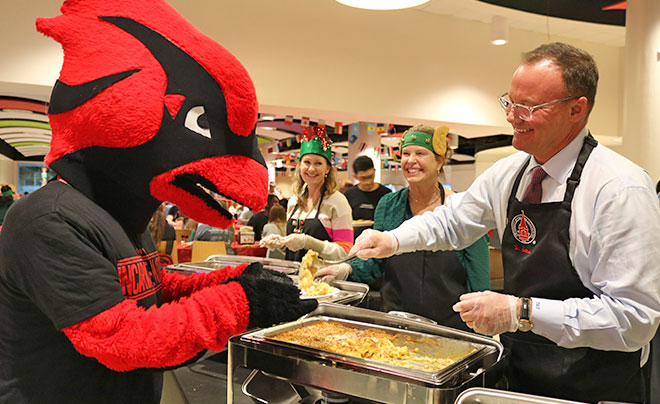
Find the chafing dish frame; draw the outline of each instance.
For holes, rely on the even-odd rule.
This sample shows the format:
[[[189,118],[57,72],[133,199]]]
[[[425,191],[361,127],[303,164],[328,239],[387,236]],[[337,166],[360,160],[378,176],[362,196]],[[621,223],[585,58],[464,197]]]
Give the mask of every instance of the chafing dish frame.
[[[409,371],[398,374],[387,373],[372,367],[361,366],[357,357],[353,362],[338,361],[335,356],[328,356],[297,348],[293,348],[284,343],[277,343],[259,337],[265,330],[252,331],[230,339],[228,350],[229,354],[227,394],[227,403],[233,403],[234,386],[233,373],[240,366],[261,371],[272,377],[315,388],[388,404],[452,404],[460,392],[470,387],[492,386],[501,378],[504,349],[499,342],[490,338],[449,328],[391,316],[381,312],[329,303],[320,303],[319,308],[307,316],[323,316],[340,318],[389,327],[458,339],[490,347],[489,353],[463,365],[461,372],[454,372],[450,378],[440,383],[420,380],[410,377]]]
[[[181,263],[167,266],[166,270],[188,275],[208,272],[228,266],[234,266],[244,263],[261,262],[266,268],[283,272],[292,279],[295,285],[298,285],[298,276],[293,274],[298,271],[300,264],[299,262],[288,261],[276,259],[270,259],[258,257],[223,255],[212,255],[206,261]],[[368,285],[356,282],[335,280],[328,283],[339,289],[339,292],[331,296],[327,296],[316,298],[320,302],[324,302],[355,305],[359,305],[365,299],[368,294],[370,289]],[[285,266],[291,264],[289,268]]]
[[[470,388],[461,393],[456,400],[455,404],[587,404],[585,403],[565,400],[513,392],[484,388]]]
[[[179,263],[167,266],[166,269],[179,272],[194,273],[199,273],[208,272],[228,266],[234,266],[246,263],[261,262],[265,268],[279,271],[288,275],[297,273],[299,268],[299,263],[289,261],[270,259],[259,257],[222,255],[212,255],[204,261]]]

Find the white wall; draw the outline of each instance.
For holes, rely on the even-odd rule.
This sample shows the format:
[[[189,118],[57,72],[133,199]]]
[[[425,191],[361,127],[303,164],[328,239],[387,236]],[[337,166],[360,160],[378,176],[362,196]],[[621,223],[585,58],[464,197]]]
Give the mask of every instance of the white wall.
[[[17,163],[9,159],[2,155],[0,155],[0,184],[12,184],[16,185],[17,175]]]

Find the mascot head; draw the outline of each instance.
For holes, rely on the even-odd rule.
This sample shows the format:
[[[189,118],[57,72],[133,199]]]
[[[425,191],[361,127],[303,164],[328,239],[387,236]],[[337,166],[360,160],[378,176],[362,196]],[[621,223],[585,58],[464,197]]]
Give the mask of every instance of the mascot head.
[[[227,227],[231,222],[231,216],[211,195],[218,194],[258,211],[265,207],[267,195],[267,171],[254,134],[258,108],[254,86],[247,72],[237,59],[222,46],[201,33],[162,0],[66,0],[61,8],[62,16],[37,19],[37,29],[61,43],[64,53],[63,67],[50,99],[49,118],[52,129],[51,149],[45,161],[62,178],[108,211],[129,230],[142,231],[160,201],[169,201],[177,205],[185,215],[212,226]]]

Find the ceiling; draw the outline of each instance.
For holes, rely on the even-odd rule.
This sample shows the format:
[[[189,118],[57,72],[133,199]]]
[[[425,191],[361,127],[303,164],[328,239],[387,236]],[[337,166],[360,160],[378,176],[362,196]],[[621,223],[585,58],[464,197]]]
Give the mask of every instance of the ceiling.
[[[620,4],[622,0],[432,0],[417,8],[423,11],[468,20],[479,21],[490,24],[492,17],[497,15],[506,17],[510,28],[537,32],[549,35],[580,39],[589,38],[590,41],[610,46],[624,47],[625,43],[625,10],[618,9],[610,10],[602,10],[603,7]]]
[[[626,1],[614,0],[581,0],[578,7],[574,0],[533,1],[523,0],[478,0],[482,2],[517,10],[529,12],[545,16],[555,17],[578,21],[588,22],[620,26],[625,26],[625,19]]]
[[[625,10],[601,10],[606,6],[618,4],[621,0],[580,0],[578,6],[574,0],[432,0],[416,9],[423,12],[448,16],[459,19],[484,22],[489,24],[494,16],[505,16],[510,28],[544,33],[548,35],[582,39],[588,37],[590,41],[610,46],[621,47],[625,46]],[[42,160],[49,148],[50,132],[46,112],[50,87],[5,83],[0,81],[0,154],[12,160]],[[325,120],[329,128],[334,127],[336,120],[341,120],[345,126],[356,121],[395,123],[401,128],[414,123],[389,117],[364,116],[358,112],[338,116],[331,111],[293,110],[261,105],[262,115],[270,119],[260,119],[256,133],[264,141],[273,140],[278,141],[293,137],[300,132],[299,117],[309,116]],[[285,115],[295,113],[297,130],[288,126],[271,129],[270,118],[283,122]],[[471,138],[471,132],[484,134],[484,130],[476,130],[470,125],[452,124],[452,130],[466,138]],[[470,141],[463,148],[467,151],[475,149],[475,145],[500,144],[501,138],[494,142]],[[417,120],[415,123],[434,124]],[[345,147],[345,143],[338,146]]]

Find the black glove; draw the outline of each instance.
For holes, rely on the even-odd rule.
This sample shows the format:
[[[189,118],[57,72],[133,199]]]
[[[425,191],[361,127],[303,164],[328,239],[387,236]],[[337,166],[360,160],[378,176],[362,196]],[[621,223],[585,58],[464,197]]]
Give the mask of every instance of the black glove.
[[[316,309],[318,305],[316,299],[300,300],[300,290],[292,283],[287,283],[283,282],[279,279],[263,278],[242,275],[228,280],[239,282],[243,289],[248,300],[250,311],[250,317],[248,329],[259,327],[265,327],[282,322],[292,321]]]
[[[293,284],[292,279],[283,272],[269,269],[263,267],[262,263],[258,262],[254,262],[247,267],[245,269],[241,274],[240,277],[246,278],[271,280],[276,281],[287,284]]]

